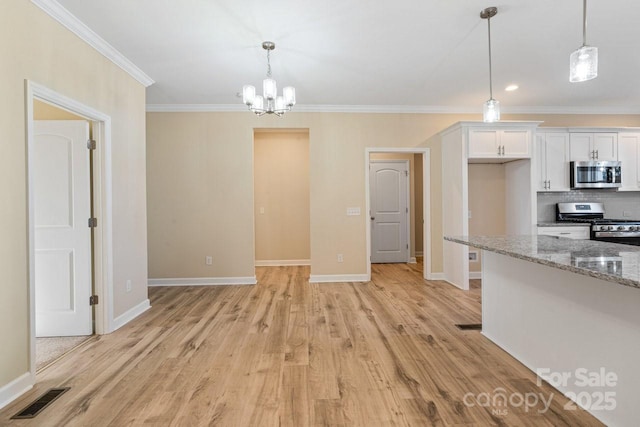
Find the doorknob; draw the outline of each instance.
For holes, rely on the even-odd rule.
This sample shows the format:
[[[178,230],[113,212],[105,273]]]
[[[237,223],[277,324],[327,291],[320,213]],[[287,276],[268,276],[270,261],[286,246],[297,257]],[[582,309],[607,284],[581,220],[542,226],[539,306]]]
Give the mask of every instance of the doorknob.
[[[371,217],[372,222],[374,219],[375,221],[375,217]]]

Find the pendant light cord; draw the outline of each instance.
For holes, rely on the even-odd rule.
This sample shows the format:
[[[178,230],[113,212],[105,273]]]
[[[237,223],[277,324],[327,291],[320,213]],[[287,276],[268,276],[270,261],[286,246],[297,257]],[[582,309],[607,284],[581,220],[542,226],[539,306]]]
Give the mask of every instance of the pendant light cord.
[[[492,68],[491,47],[491,38],[490,21],[490,17],[487,18],[488,26],[488,40],[489,66],[489,75],[490,95],[490,99],[493,99],[492,92]]]
[[[267,77],[270,78],[272,77],[271,67],[270,60],[270,49],[267,49],[267,60],[268,64],[267,73]]]
[[[583,0],[583,46],[587,45],[586,41],[587,23],[587,0]]]

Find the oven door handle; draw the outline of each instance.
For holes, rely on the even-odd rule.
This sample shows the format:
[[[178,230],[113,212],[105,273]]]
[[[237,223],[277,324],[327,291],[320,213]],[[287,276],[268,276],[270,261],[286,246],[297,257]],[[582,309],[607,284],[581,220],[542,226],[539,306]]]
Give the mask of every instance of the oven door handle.
[[[640,237],[640,232],[631,232],[625,231],[621,232],[611,231],[599,231],[594,233],[594,238],[605,237],[625,238],[628,237]]]

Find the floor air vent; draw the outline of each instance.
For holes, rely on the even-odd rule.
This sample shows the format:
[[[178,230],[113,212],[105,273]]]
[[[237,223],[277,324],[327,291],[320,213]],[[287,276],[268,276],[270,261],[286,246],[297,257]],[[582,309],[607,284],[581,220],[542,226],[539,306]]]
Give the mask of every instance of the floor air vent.
[[[482,330],[482,324],[456,324],[455,326],[461,330]]]
[[[65,388],[53,388],[49,390],[42,395],[32,403],[20,412],[12,417],[10,419],[24,419],[33,418],[49,405],[55,401],[59,397],[71,388],[67,387]]]

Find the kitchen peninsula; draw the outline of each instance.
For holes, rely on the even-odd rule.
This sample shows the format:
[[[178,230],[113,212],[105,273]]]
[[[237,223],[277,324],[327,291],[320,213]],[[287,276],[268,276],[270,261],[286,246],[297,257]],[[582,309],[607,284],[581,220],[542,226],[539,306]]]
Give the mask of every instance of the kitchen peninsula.
[[[546,236],[500,236],[496,237],[444,237],[449,241],[482,249],[482,333],[488,338],[571,398],[607,425],[632,426],[640,419],[640,408],[637,404],[637,386],[640,382],[640,365],[637,358],[640,353],[640,247],[585,240],[575,240]],[[595,379],[587,384],[579,380],[580,374],[595,377],[607,376],[616,379],[605,384]]]

